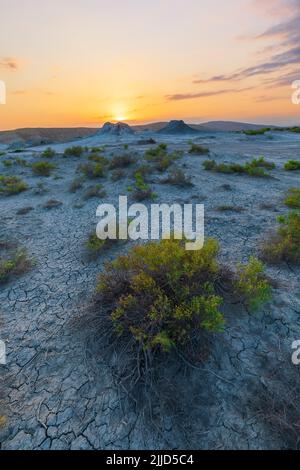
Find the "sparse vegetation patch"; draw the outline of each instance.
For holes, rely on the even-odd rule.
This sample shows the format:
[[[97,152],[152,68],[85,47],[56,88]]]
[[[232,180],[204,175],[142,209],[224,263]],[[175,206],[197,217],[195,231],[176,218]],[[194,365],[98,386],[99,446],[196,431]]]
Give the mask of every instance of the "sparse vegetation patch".
[[[28,189],[28,185],[23,181],[19,178],[15,176],[8,176],[0,175],[0,194],[7,195],[13,195],[18,194]]]

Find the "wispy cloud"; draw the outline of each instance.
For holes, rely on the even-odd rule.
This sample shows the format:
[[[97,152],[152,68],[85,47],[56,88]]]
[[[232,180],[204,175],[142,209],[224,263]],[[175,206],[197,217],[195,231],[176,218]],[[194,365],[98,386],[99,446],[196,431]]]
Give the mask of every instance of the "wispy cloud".
[[[247,91],[253,88],[254,87],[246,87],[248,88],[236,89],[226,89],[211,91],[204,91],[197,93],[187,93],[166,95],[165,98],[169,101],[174,101],[185,100],[203,98],[215,96],[235,93],[239,93]]]
[[[20,62],[18,59],[9,57],[5,57],[5,58],[0,59],[0,68],[3,69],[7,69],[13,71],[15,71],[19,69],[20,67]]]
[[[265,3],[260,1],[255,0],[254,4],[261,10],[267,8],[271,16],[279,17],[279,14],[290,13],[284,21],[279,21],[262,33],[251,38],[252,40],[259,41],[271,39],[276,41],[270,49],[270,45],[259,52],[265,58],[250,67],[237,70],[229,74],[221,74],[210,77],[206,79],[201,78],[194,80],[193,84],[200,84],[233,81],[239,81],[258,76],[268,75],[274,72],[284,72],[287,68],[300,64],[300,4],[299,0],[269,0]],[[279,87],[281,82],[278,79],[277,83]]]

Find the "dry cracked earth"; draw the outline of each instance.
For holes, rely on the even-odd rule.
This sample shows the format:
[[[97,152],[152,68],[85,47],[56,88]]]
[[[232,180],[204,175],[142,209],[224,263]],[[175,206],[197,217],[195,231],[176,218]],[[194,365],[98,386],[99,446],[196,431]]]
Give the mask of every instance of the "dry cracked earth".
[[[300,269],[285,265],[267,268],[267,274],[275,281],[272,301],[255,314],[250,314],[237,303],[226,310],[226,328],[224,333],[213,336],[210,356],[196,369],[175,357],[167,357],[161,370],[163,386],[172,392],[173,400],[167,401],[158,395],[151,417],[115,385],[115,356],[103,353],[106,346],[104,335],[96,320],[99,313],[93,310],[93,297],[98,275],[106,261],[127,250],[130,243],[106,251],[96,259],[90,259],[84,246],[87,236],[96,226],[96,206],[105,200],[83,198],[84,190],[95,182],[87,181],[75,194],[68,192],[78,164],[78,158],[64,158],[59,154],[52,159],[57,168],[49,178],[33,176],[30,168],[16,165],[6,169],[0,161],[2,174],[20,175],[31,187],[19,195],[0,198],[0,238],[14,241],[25,247],[36,263],[29,272],[0,286],[1,339],[5,341],[7,349],[7,364],[1,366],[0,437],[1,449],[277,449],[298,447],[299,429],[292,424],[300,387],[299,367],[291,364],[292,342],[300,338]],[[158,182],[163,176],[157,173],[150,175],[151,186],[158,195],[157,203],[192,202],[205,203],[205,232],[221,241],[221,260],[232,266],[257,254],[260,244],[270,229],[274,228],[277,215],[288,212],[282,201],[288,188],[299,186],[299,172],[283,171],[286,160],[300,158],[300,139],[285,134],[269,137],[250,137],[228,133],[203,136],[198,142],[209,147],[211,156],[219,162],[245,162],[262,155],[277,165],[270,178],[255,178],[243,175],[226,175],[204,171],[202,161],[208,157],[188,155],[188,142],[180,137],[156,139],[168,143],[169,149],[182,149],[185,155],[176,164],[192,177],[193,188],[180,188]],[[100,180],[107,192],[106,202],[117,204],[119,194],[128,194],[126,187],[132,183],[133,167],[129,167],[122,181],[112,182],[109,177]],[[37,160],[41,149],[31,148],[17,155],[30,163]],[[123,151],[120,143],[112,142],[105,147],[105,156],[118,155]],[[135,153],[140,161],[147,147],[130,143],[128,152]],[[225,204],[243,208],[238,212],[219,211],[218,207]],[[51,209],[42,207],[50,199],[58,199],[62,204]],[[24,206],[33,208],[26,214],[17,214]],[[8,153],[4,158],[16,158],[14,154]],[[41,181],[45,189],[36,191]]]

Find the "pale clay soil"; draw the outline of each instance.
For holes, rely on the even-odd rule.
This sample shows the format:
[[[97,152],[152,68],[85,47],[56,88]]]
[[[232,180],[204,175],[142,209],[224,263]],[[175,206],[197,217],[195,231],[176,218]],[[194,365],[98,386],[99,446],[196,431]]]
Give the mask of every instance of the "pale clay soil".
[[[6,418],[6,424],[0,427],[0,445],[2,449],[276,449],[297,445],[285,438],[268,413],[274,400],[287,396],[295,387],[295,397],[299,397],[299,368],[291,363],[292,342],[300,338],[300,268],[284,265],[266,268],[268,275],[277,281],[272,300],[255,314],[249,314],[239,305],[233,305],[225,312],[227,321],[225,333],[215,335],[211,353],[200,369],[192,369],[177,359],[166,359],[164,378],[176,392],[177,410],[166,404],[162,407],[158,397],[152,421],[117,390],[112,372],[114,361],[101,354],[102,333],[89,322],[90,310],[99,272],[103,269],[103,263],[129,248],[130,242],[106,251],[95,260],[88,259],[84,246],[87,236],[97,226],[96,207],[101,202],[117,203],[118,195],[129,195],[126,188],[132,181],[133,168],[124,169],[128,177],[116,183],[107,178],[99,180],[108,192],[105,200],[93,199],[83,200],[83,190],[99,181],[89,180],[74,194],[68,191],[78,163],[86,158],[64,158],[59,154],[52,160],[58,167],[49,178],[33,176],[31,169],[18,166],[7,168],[0,162],[2,174],[19,174],[30,186],[29,190],[16,196],[0,197],[0,238],[16,241],[27,249],[36,264],[29,272],[0,286],[0,338],[7,343],[7,366],[0,366],[0,414]],[[276,169],[271,172],[272,178],[253,178],[243,175],[225,175],[204,171],[202,163],[208,156],[189,156],[187,139],[159,136],[155,140],[167,142],[170,150],[183,148],[184,156],[176,164],[192,177],[194,187],[184,189],[156,182],[165,175],[150,175],[151,186],[158,195],[157,203],[189,202],[205,204],[205,233],[220,240],[222,261],[230,265],[247,260],[251,254],[257,255],[260,242],[275,225],[277,215],[288,212],[282,201],[288,188],[298,186],[300,172],[285,172],[282,165],[289,159],[300,159],[300,137],[289,134],[248,138],[240,134],[205,134],[197,140],[210,148],[211,156],[219,162],[243,162],[262,155],[269,161],[276,163]],[[7,154],[6,158],[20,157],[32,162],[38,159],[40,148],[33,148],[21,154]],[[107,142],[105,156],[124,152],[119,142]],[[224,204],[244,207],[242,212],[220,212],[215,209]],[[41,206],[50,199],[57,199],[64,204],[48,211]],[[137,152],[141,160],[146,147],[131,142],[128,151]],[[47,188],[47,193],[37,196],[33,190],[41,180]],[[18,210],[28,206],[34,207],[27,215],[17,215]],[[71,144],[51,146],[60,151]],[[269,208],[260,208],[261,203],[271,204]],[[225,183],[230,184],[231,190],[222,188]],[[99,144],[88,138],[88,145]]]

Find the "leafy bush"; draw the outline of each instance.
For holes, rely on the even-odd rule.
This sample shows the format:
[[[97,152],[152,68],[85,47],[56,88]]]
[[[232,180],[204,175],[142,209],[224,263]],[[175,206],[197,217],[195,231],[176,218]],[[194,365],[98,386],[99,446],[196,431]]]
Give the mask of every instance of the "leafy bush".
[[[85,149],[81,146],[73,146],[66,149],[65,148],[64,155],[66,157],[79,157],[84,153]]]
[[[14,165],[18,165],[24,167],[28,166],[28,162],[24,159],[20,158],[15,158],[13,159],[8,159],[2,160],[3,165],[6,167],[11,167]]]
[[[250,162],[243,165],[237,163],[225,164],[226,163],[217,164],[215,160],[207,160],[203,162],[204,169],[221,173],[230,174],[234,173],[243,174],[248,174],[249,176],[260,177],[266,177],[269,175],[263,169],[268,169],[270,170],[275,168],[275,163],[265,161],[264,157],[260,157],[259,159],[254,159]]]
[[[85,200],[86,199],[93,198],[103,198],[106,196],[106,192],[102,186],[101,184],[97,184],[97,185],[89,187],[86,191],[84,195]]]
[[[251,257],[247,265],[240,264],[238,267],[237,278],[235,282],[235,292],[242,300],[248,308],[252,311],[258,310],[262,305],[270,300],[271,296],[271,288],[264,275],[264,266],[260,261],[253,257]]]
[[[149,149],[148,149],[145,154],[145,158],[149,161],[156,161],[163,157],[167,155],[167,145],[163,143],[162,143],[157,146]]]
[[[296,211],[292,211],[286,216],[282,216],[278,217],[278,222],[281,224],[276,234],[270,236],[265,242],[262,247],[262,255],[263,259],[270,263],[275,264],[285,261],[296,264],[300,264],[300,213]]]
[[[249,176],[256,177],[267,177],[268,175],[263,168],[257,167],[253,167],[249,166],[247,169],[247,173]]]
[[[244,134],[248,136],[264,135],[267,132],[271,130],[271,128],[261,128],[263,129],[253,130],[247,130],[243,131]]]
[[[135,172],[135,174],[137,173],[141,174],[144,179],[150,174],[153,173],[153,169],[151,165],[147,164],[143,164],[139,166]]]
[[[300,209],[300,188],[290,188],[284,201],[287,206],[293,209]]]
[[[191,143],[190,146],[189,153],[191,154],[202,155],[207,154],[209,153],[209,149],[200,145],[195,143]]]
[[[104,152],[105,148],[104,146],[100,147],[94,147],[90,148],[90,152],[93,154],[101,153]]]
[[[135,163],[135,159],[130,155],[123,155],[121,156],[117,156],[113,157],[110,163],[109,169],[123,168],[127,167],[132,164]]]
[[[105,157],[96,153],[92,153],[92,154],[88,156],[88,158],[89,160],[97,163],[101,163],[104,166],[108,164],[109,162],[109,160]]]
[[[148,199],[152,199],[153,201],[156,197],[156,194],[154,193],[150,187],[144,180],[143,176],[140,172],[136,172],[134,176],[135,180],[134,187],[130,187],[129,186],[128,191],[133,191],[133,195],[134,199],[138,201],[142,201]]]
[[[20,275],[26,272],[34,263],[28,259],[27,252],[25,249],[18,249],[11,252],[9,251],[5,256],[1,254],[0,259],[0,283],[3,283],[9,280],[11,277]]]
[[[88,250],[94,253],[97,253],[103,249],[105,245],[108,240],[102,240],[98,238],[96,233],[94,232],[92,232],[89,236],[87,241],[85,245]]]
[[[221,331],[224,325],[224,318],[219,309],[222,299],[215,294],[214,283],[218,274],[218,266],[216,260],[219,245],[213,240],[208,240],[204,248],[200,251],[187,252],[182,242],[170,240],[163,241],[135,247],[125,256],[121,256],[116,260],[107,264],[105,272],[101,275],[98,288],[105,300],[111,302],[110,315],[118,333],[131,334],[145,349],[153,349],[160,348],[167,352],[175,345],[181,344],[187,341],[193,330]]]
[[[158,161],[154,163],[156,164],[154,166],[156,170],[162,173],[163,172],[169,168],[172,164],[173,163],[173,159],[168,155],[167,155],[163,157]]]
[[[20,158],[15,158],[14,161],[15,164],[20,166],[25,167],[29,166],[28,162],[27,161],[27,160]]]
[[[296,133],[300,133],[300,127],[296,126],[294,127],[289,128],[289,131],[292,132]]]
[[[78,166],[77,170],[83,173],[86,177],[90,179],[102,177],[104,176],[104,171],[103,164],[101,163],[94,163],[88,162],[90,163],[85,163]]]
[[[203,165],[204,169],[208,171],[218,171],[216,170],[218,166],[215,160],[211,159],[212,160],[205,160],[202,165]]]
[[[46,177],[50,176],[51,173],[54,168],[55,170],[55,165],[52,164],[46,161],[39,161],[37,162],[32,164],[32,170],[35,175],[40,176],[46,176]]]
[[[56,154],[56,152],[50,147],[47,148],[47,149],[43,151],[41,155],[43,159],[44,158],[53,158]]]
[[[6,176],[0,175],[0,194],[8,195],[12,195],[20,193],[28,189],[28,185],[19,178],[14,176]]]
[[[218,263],[217,258],[219,247],[215,239],[207,239],[202,250],[196,251],[186,251],[183,241],[172,239],[134,247],[128,253],[105,265],[105,270],[100,276],[97,290],[101,293],[103,301],[108,308],[108,314],[118,335],[132,336],[143,349],[169,351],[174,347],[185,345],[194,337],[205,332],[220,332],[224,329],[225,320],[220,308],[224,300],[219,292],[223,292],[219,286],[229,274]],[[253,309],[257,309],[270,298],[270,289],[263,275],[263,266],[258,260],[251,259],[248,266],[241,266],[230,281],[232,295],[236,294],[240,300]]]
[[[8,167],[12,167],[13,163],[13,162],[14,161],[10,160],[6,159],[8,160],[2,160],[3,165],[8,168]]]
[[[284,165],[284,169],[287,171],[291,171],[300,170],[300,161],[290,160]]]
[[[193,186],[193,183],[191,182],[191,178],[186,175],[182,169],[176,169],[171,172],[171,173],[165,181],[164,179],[164,183],[166,183],[181,187],[188,187]]]
[[[264,157],[261,157],[257,159],[254,158],[250,163],[246,163],[245,166],[246,172],[248,168],[262,168],[270,170],[274,169],[276,166],[273,162],[269,162],[264,159]]]

